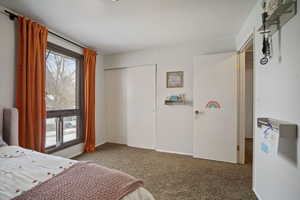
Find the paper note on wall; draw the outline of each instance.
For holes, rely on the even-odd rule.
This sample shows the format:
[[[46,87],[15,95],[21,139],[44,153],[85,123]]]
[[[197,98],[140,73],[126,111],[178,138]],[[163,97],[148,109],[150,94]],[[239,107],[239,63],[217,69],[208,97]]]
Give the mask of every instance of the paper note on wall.
[[[278,140],[278,133],[273,130],[272,127],[263,127],[261,131],[260,151],[268,155],[272,155],[273,156],[277,154]]]

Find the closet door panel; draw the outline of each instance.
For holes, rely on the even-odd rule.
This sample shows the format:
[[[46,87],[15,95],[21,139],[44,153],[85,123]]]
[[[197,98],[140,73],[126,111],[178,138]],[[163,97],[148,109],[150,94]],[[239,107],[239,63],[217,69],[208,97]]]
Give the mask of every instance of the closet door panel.
[[[105,72],[105,91],[106,113],[106,125],[108,142],[124,144],[134,147],[154,149],[155,144],[156,98],[156,65],[151,66],[145,66],[119,69],[107,70]]]
[[[136,67],[127,69],[126,99],[127,107],[126,115],[127,135],[127,144],[130,146],[144,148],[153,149],[155,145],[155,122],[156,88],[156,66],[146,66],[144,67]]]
[[[106,115],[106,122],[107,138],[108,142],[126,144],[126,86],[126,70],[105,70],[105,93]]]

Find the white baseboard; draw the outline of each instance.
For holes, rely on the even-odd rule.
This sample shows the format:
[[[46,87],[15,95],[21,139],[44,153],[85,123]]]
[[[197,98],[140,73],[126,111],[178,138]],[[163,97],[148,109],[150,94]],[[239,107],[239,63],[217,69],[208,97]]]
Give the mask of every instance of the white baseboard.
[[[98,144],[96,144],[96,148],[106,143],[107,143],[107,141],[103,141]]]
[[[181,155],[192,156],[193,156],[193,153],[187,153],[172,151],[164,150],[160,149],[156,149],[154,146],[153,148],[138,146],[134,146],[122,143],[115,142],[111,141],[107,141],[102,144],[109,143],[118,144],[125,145],[129,147],[144,149],[157,151],[158,152],[168,153]]]
[[[124,145],[128,145],[125,143],[117,141],[107,140],[106,143],[119,144]]]
[[[126,146],[136,148],[144,149],[151,150],[155,150],[152,146],[151,148],[149,147],[144,147],[140,146],[128,145],[126,143]]]
[[[223,160],[217,160],[212,158],[206,157],[197,156],[193,154],[192,155],[194,158],[207,160],[221,162],[230,163],[234,164],[238,164],[238,162],[237,161]]]
[[[184,155],[189,156],[193,156],[193,154],[191,153],[185,153],[173,151],[164,150],[160,149],[154,149],[158,152],[169,153],[173,154]]]

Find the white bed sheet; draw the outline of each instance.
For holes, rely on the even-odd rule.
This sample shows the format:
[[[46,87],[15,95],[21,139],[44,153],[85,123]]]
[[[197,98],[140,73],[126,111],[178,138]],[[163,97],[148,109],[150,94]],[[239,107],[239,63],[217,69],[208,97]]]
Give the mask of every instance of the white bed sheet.
[[[77,161],[40,153],[19,147],[13,146],[6,146],[0,148],[0,200],[8,200],[13,198],[56,175],[75,164]],[[144,188],[139,188],[139,189],[131,193],[123,198],[122,200],[154,200],[153,196]]]

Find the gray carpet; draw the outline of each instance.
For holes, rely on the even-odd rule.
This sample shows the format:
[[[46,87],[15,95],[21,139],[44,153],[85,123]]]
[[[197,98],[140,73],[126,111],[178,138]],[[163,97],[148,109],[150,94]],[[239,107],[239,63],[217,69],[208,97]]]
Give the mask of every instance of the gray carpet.
[[[165,153],[129,147],[124,145],[110,144],[106,144],[99,147],[95,153],[86,153],[75,158],[82,161],[90,160],[104,166],[117,169],[144,180],[145,184],[145,188],[151,192],[157,200],[246,200],[257,199],[251,189],[251,164],[243,165],[238,165],[192,158],[193,157]]]

